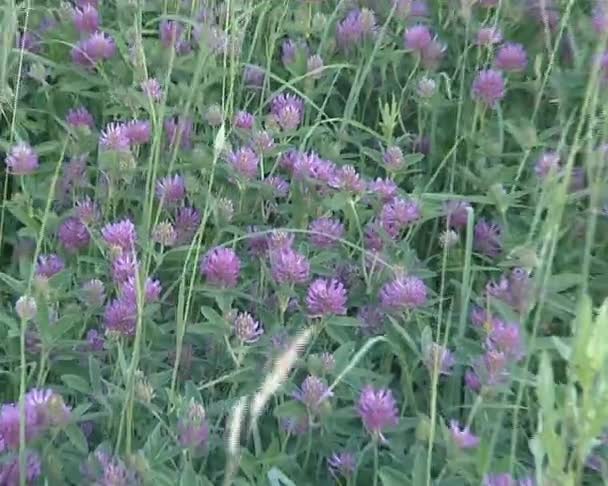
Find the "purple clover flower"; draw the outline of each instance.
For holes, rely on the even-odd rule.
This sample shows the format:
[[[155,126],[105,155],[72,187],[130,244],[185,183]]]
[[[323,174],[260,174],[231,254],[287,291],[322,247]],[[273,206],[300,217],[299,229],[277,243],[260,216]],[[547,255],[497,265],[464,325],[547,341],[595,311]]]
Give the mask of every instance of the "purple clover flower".
[[[186,195],[186,190],[185,179],[180,175],[176,174],[172,176],[167,176],[159,180],[156,185],[156,191],[157,197],[167,205],[174,205],[179,203],[185,199]]]
[[[608,6],[604,2],[600,0],[595,7],[593,11],[592,19],[591,23],[594,30],[599,37],[607,32],[608,32]]]
[[[348,51],[365,40],[374,36],[377,30],[376,19],[373,11],[365,8],[361,9],[354,9],[348,12],[345,18],[339,22],[336,28],[336,41],[339,48],[344,51]]]
[[[477,45],[482,46],[489,47],[496,44],[499,44],[503,40],[502,34],[498,28],[492,27],[484,27],[479,30],[477,34],[476,41]]]
[[[150,139],[151,135],[151,125],[149,121],[131,120],[126,124],[125,129],[125,134],[129,141],[130,145],[139,145],[148,143]]]
[[[347,294],[343,284],[335,279],[327,280],[329,279],[318,278],[310,286],[308,290],[306,301],[309,314],[313,317],[319,317],[331,315],[346,315],[346,309]]]
[[[402,150],[397,146],[389,146],[386,150],[383,157],[384,162],[389,170],[398,170],[404,167],[405,162]]]
[[[521,334],[521,330],[519,324],[515,323],[504,323],[499,321],[494,324],[489,332],[486,344],[488,348],[504,353],[507,358],[512,360],[519,361],[525,356],[524,345]]]
[[[115,223],[110,223],[103,227],[101,231],[102,237],[106,244],[111,247],[115,247],[123,251],[128,252],[134,250],[137,237],[135,226],[132,221],[128,219],[124,219]]]
[[[18,49],[22,49],[29,52],[36,53],[40,52],[41,48],[41,44],[39,36],[33,32],[16,32],[15,45]]]
[[[371,435],[378,435],[381,440],[385,440],[382,433],[386,428],[397,426],[399,418],[399,412],[392,394],[391,390],[385,389],[376,389],[370,385],[366,385],[361,392],[358,402],[357,410],[365,428]]]
[[[247,312],[242,312],[237,314],[233,322],[234,333],[238,340],[246,344],[252,344],[258,341],[264,332],[262,325],[257,321]]]
[[[433,39],[432,33],[427,26],[419,24],[406,29],[404,33],[404,44],[406,49],[421,54],[430,45]]]
[[[179,142],[179,147],[183,149],[187,150],[192,148],[192,141],[194,126],[192,119],[184,116],[179,116],[177,117],[172,117],[165,120],[164,127],[169,146],[173,148]]]
[[[88,307],[93,309],[101,307],[105,301],[105,287],[102,281],[97,279],[92,279],[83,284],[81,291],[82,296],[81,297],[82,300]]]
[[[520,72],[526,69],[528,61],[526,52],[523,46],[518,43],[506,43],[498,50],[494,64],[496,68],[508,72]]]
[[[400,276],[389,282],[381,288],[379,296],[382,308],[387,311],[394,311],[401,312],[410,310],[426,305],[428,290],[424,283],[420,278],[413,276]]]
[[[450,227],[455,229],[460,230],[466,227],[468,219],[468,210],[472,210],[472,206],[467,201],[457,200],[447,201],[444,207],[444,210],[446,215],[446,219]]]
[[[112,277],[116,284],[121,284],[134,277],[138,269],[138,260],[132,252],[124,252],[116,257],[112,262]]]
[[[536,176],[540,179],[545,179],[552,174],[558,174],[560,167],[560,157],[558,153],[553,151],[549,151],[541,154],[536,163],[534,169]]]
[[[125,124],[112,122],[107,124],[105,129],[102,132],[100,138],[100,145],[104,150],[120,152],[127,152],[130,148],[130,143]]]
[[[290,248],[285,248],[276,250],[270,252],[271,273],[273,278],[277,283],[284,284],[292,284],[303,283],[308,280],[310,273],[310,264],[304,255],[297,252]]]
[[[33,417],[32,422],[32,426],[39,434],[53,426],[58,426],[67,424],[70,420],[71,416],[71,409],[66,405],[61,396],[50,389],[32,389],[24,395],[26,409],[30,410]]]
[[[163,95],[162,87],[161,86],[157,79],[153,78],[149,78],[141,82],[140,87],[143,93],[152,100],[157,102],[161,100]]]
[[[99,219],[100,215],[99,209],[96,203],[86,196],[85,198],[81,200],[76,202],[75,207],[75,214],[78,219],[87,226],[91,226],[96,223]]]
[[[468,449],[475,448],[479,445],[480,439],[476,436],[470,432],[469,427],[461,427],[459,422],[456,420],[451,420],[449,426],[450,432],[452,439],[457,446],[461,449]]]
[[[365,189],[365,183],[352,165],[345,165],[335,171],[332,178],[329,183],[330,186],[336,189],[353,193],[362,193]]]
[[[359,309],[357,316],[360,325],[359,330],[366,337],[378,335],[384,333],[385,321],[384,315],[376,306],[366,305]]]
[[[187,206],[178,209],[176,214],[174,226],[176,233],[176,244],[181,245],[190,244],[196,233],[201,223],[202,218],[200,213],[196,208]]]
[[[331,475],[336,479],[340,477],[348,478],[353,475],[356,468],[357,462],[355,455],[348,452],[340,452],[338,453],[333,453],[327,460],[328,469]]]
[[[301,402],[313,413],[318,413],[323,401],[324,401],[334,395],[328,388],[326,382],[322,379],[312,375],[310,375],[305,378],[300,387],[294,394],[294,398]]]
[[[255,179],[258,173],[259,158],[255,151],[249,147],[245,146],[230,152],[227,156],[228,163],[229,163],[238,175],[246,179]]]
[[[280,176],[268,176],[264,181],[267,185],[273,189],[274,196],[278,198],[284,198],[288,196],[290,188],[289,182]]]
[[[380,216],[381,227],[392,237],[395,238],[406,228],[416,221],[420,219],[421,215],[421,209],[417,202],[396,197],[391,201],[383,205]]]
[[[134,274],[121,284],[119,294],[122,301],[131,303],[136,306],[137,304],[137,284]],[[145,303],[152,303],[159,300],[162,290],[162,286],[159,281],[148,277],[144,283],[143,294],[142,296]]]
[[[75,8],[73,11],[73,20],[76,30],[81,34],[92,34],[98,31],[100,24],[100,16],[98,10],[93,6],[89,5],[85,5],[81,8]]]
[[[282,94],[275,97],[271,103],[271,114],[274,120],[283,130],[288,131],[297,129],[303,119],[304,103],[302,99],[297,96],[290,94]]]
[[[208,283],[212,285],[227,288],[232,288],[237,286],[241,265],[240,260],[234,251],[228,248],[216,247],[209,252],[202,260],[200,266],[201,273],[204,275]]]
[[[5,160],[5,163],[10,173],[14,175],[28,175],[33,173],[39,168],[38,156],[34,149],[27,144],[23,143],[19,143],[12,147]]]
[[[484,476],[483,482],[483,486],[517,486],[515,479],[508,473],[502,473],[498,474],[488,474]]]
[[[80,65],[86,68],[93,68],[98,62],[112,58],[116,52],[116,46],[114,40],[108,34],[98,31],[86,39],[82,40],[72,49],[71,53],[72,61],[76,64]]]
[[[187,416],[180,420],[177,427],[178,431],[178,439],[181,446],[185,448],[194,448],[203,446],[208,442],[209,436],[209,426],[206,417],[205,411],[202,405],[194,403],[190,405]]]
[[[452,352],[444,346],[434,342],[431,342],[423,351],[424,363],[431,374],[435,373],[436,368],[439,375],[450,375],[455,362]]]
[[[481,218],[474,227],[474,249],[480,253],[491,258],[497,258],[502,252],[502,229],[495,223],[486,221],[485,219]]]
[[[338,220],[326,217],[322,217],[313,221],[310,225],[309,230],[311,231],[310,240],[312,244],[319,248],[329,248],[335,246],[338,241],[343,238],[345,230],[343,224]]]
[[[246,86],[253,88],[260,88],[263,86],[266,75],[265,70],[259,66],[246,66],[243,75]]]
[[[48,278],[52,277],[65,269],[65,264],[62,258],[55,254],[45,254],[38,257],[36,268],[36,275],[42,276]]]
[[[293,248],[294,241],[294,237],[293,233],[282,231],[273,231],[270,235],[267,240],[268,249],[271,251],[277,251],[289,249]]]
[[[94,329],[90,329],[86,335],[86,351],[91,352],[96,352],[103,351],[105,344],[105,338],[98,331]]]
[[[472,89],[472,97],[477,101],[482,103],[491,108],[495,108],[499,102],[504,98],[506,89],[505,81],[501,72],[493,69],[489,69],[480,71],[473,82]]]
[[[234,117],[233,124],[235,128],[243,130],[251,130],[255,123],[255,119],[254,115],[248,112],[244,111],[238,111]]]
[[[79,218],[72,217],[65,220],[60,226],[58,230],[58,238],[63,247],[70,252],[75,252],[88,246],[90,242],[90,233],[86,226]]]
[[[137,311],[137,305],[131,302],[120,298],[112,301],[106,306],[104,313],[104,324],[107,332],[115,333],[121,336],[128,337],[134,336],[136,331]]]
[[[396,198],[398,190],[397,184],[393,181],[389,179],[384,179],[378,178],[374,181],[372,181],[368,184],[368,188],[370,192],[378,196],[379,198],[384,204],[392,202]]]
[[[66,117],[66,123],[73,128],[87,128],[91,130],[95,128],[95,125],[93,117],[85,107],[81,106],[80,107],[74,108],[69,111]]]
[[[259,131],[255,130],[253,134],[252,139],[252,145],[258,154],[264,155],[269,153],[274,147],[274,140],[272,136],[269,132],[265,131]]]

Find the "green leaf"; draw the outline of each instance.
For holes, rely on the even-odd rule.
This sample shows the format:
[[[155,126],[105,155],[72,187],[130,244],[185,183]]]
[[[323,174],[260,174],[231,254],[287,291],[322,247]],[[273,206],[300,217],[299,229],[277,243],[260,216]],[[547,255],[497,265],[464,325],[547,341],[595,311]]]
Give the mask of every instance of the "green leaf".
[[[379,469],[378,475],[381,481],[382,486],[403,486],[412,485],[411,480],[405,474],[405,473],[396,469],[388,467],[383,467]]]
[[[195,472],[190,461],[185,466],[181,474],[180,479],[179,486],[197,486],[200,484],[198,480]]]
[[[296,484],[279,469],[277,467],[273,467],[267,474],[268,479],[271,486],[296,486]]]
[[[80,392],[86,394],[90,393],[89,383],[83,378],[77,375],[67,374],[61,376],[61,380],[70,388]]]
[[[88,452],[88,445],[87,440],[82,431],[78,426],[74,424],[69,424],[64,430],[69,440],[80,453],[87,454]]]
[[[538,376],[537,392],[541,408],[547,417],[553,417],[555,402],[555,386],[552,366],[548,354],[544,351],[541,356],[539,371]]]

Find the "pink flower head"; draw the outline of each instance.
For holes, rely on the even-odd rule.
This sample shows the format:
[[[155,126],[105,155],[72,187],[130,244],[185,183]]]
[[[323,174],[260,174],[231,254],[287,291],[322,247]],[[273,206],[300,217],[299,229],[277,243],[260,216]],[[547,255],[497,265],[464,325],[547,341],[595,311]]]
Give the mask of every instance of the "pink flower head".
[[[542,153],[535,164],[534,171],[537,177],[541,179],[544,179],[551,174],[557,174],[559,170],[560,166],[560,158],[559,153],[552,151]]]
[[[482,103],[491,108],[495,108],[499,102],[504,98],[506,89],[504,78],[501,72],[493,69],[489,69],[487,70],[483,70],[478,73],[472,85],[472,95],[475,100]]]
[[[241,312],[235,318],[233,324],[235,336],[243,343],[252,344],[258,341],[264,332],[263,328],[260,323],[253,318],[248,312]]]
[[[158,80],[154,78],[150,78],[141,82],[140,87],[143,93],[147,96],[154,101],[161,101],[163,94],[162,88]]]
[[[162,289],[161,283],[157,280],[148,277],[144,283],[143,294],[142,296],[145,303],[152,303],[159,300]],[[135,276],[131,276],[124,282],[122,284],[120,288],[120,297],[123,301],[132,303],[132,304],[137,305],[137,284]]]
[[[105,129],[102,131],[100,139],[100,145],[104,150],[120,152],[127,152],[130,148],[130,142],[125,124],[112,122],[107,124]]]
[[[96,203],[86,196],[85,198],[81,200],[76,202],[75,209],[75,214],[78,219],[87,226],[91,226],[97,222],[100,216],[99,209]]]
[[[526,52],[523,46],[517,43],[506,43],[498,50],[494,64],[496,68],[508,72],[520,72],[526,69],[528,61]]]
[[[260,88],[263,86],[266,75],[265,70],[259,66],[252,65],[245,67],[243,75],[245,83],[248,87],[253,88]]]
[[[380,216],[381,226],[391,237],[395,238],[406,228],[416,221],[420,219],[421,215],[421,210],[419,205],[414,201],[397,197],[391,201],[383,205]]]
[[[282,231],[273,231],[267,239],[267,245],[269,250],[272,251],[284,250],[293,248],[294,238],[293,233]]]
[[[101,231],[102,236],[107,245],[118,248],[124,251],[130,252],[134,249],[137,238],[135,226],[132,221],[128,219],[125,219],[118,222],[107,224]]]
[[[137,307],[133,302],[122,299],[115,299],[106,306],[104,313],[104,323],[106,330],[126,337],[131,337],[135,335],[137,318]]]
[[[280,198],[284,198],[288,196],[290,188],[290,184],[285,179],[280,176],[269,176],[264,181],[267,185],[273,189],[274,196]]]
[[[344,226],[340,221],[326,217],[322,217],[315,220],[311,223],[309,228],[311,232],[310,239],[311,243],[319,248],[328,248],[334,246],[344,235]]]
[[[406,49],[417,53],[422,54],[424,50],[428,48],[433,39],[432,33],[427,26],[418,24],[405,30],[404,35],[404,44]]]
[[[19,143],[12,147],[5,160],[5,163],[10,173],[16,175],[28,175],[34,173],[39,166],[38,156],[32,147],[24,143]]]
[[[185,179],[180,175],[176,174],[172,176],[167,176],[161,179],[157,182],[156,189],[157,197],[165,203],[163,204],[173,205],[183,201],[186,196],[186,192]]]
[[[57,274],[65,269],[65,264],[62,258],[55,254],[47,254],[39,256],[36,266],[36,274],[43,277],[50,278]]]
[[[252,138],[252,147],[256,150],[258,154],[268,154],[274,147],[274,140],[272,136],[269,132],[265,131],[254,131]]]
[[[209,284],[216,286],[228,288],[236,287],[240,273],[241,263],[234,250],[228,248],[218,247],[211,250],[202,260],[199,268]]]
[[[86,5],[81,8],[75,8],[73,11],[73,21],[77,31],[81,34],[92,34],[99,29],[100,21],[99,11],[94,7],[90,5]]]
[[[425,365],[431,374],[436,373],[436,369],[439,375],[450,375],[455,362],[452,352],[444,346],[434,342],[431,342],[423,351],[423,357]]]
[[[90,242],[90,235],[88,230],[84,223],[78,218],[73,217],[65,220],[60,226],[58,230],[58,238],[63,247],[70,252],[75,252],[88,246]]]
[[[271,114],[273,118],[283,130],[294,130],[298,128],[303,119],[304,103],[302,99],[292,94],[282,94],[277,96],[272,100],[271,107]]]
[[[239,111],[235,114],[233,122],[234,127],[243,130],[251,130],[255,123],[255,117],[251,113],[244,111]]]
[[[444,207],[446,218],[450,227],[455,229],[460,230],[466,227],[468,219],[468,211],[473,209],[468,201],[458,200],[453,200],[446,203]]]
[[[309,288],[306,300],[309,314],[313,317],[318,317],[330,315],[346,315],[346,303],[347,299],[346,290],[341,282],[335,279],[330,280],[319,278],[312,283]]]
[[[308,280],[310,272],[310,265],[305,256],[290,248],[284,248],[271,251],[269,255],[270,259],[272,277],[277,283],[284,284],[304,283]]]
[[[427,287],[420,278],[413,276],[400,276],[384,285],[380,291],[379,297],[382,307],[387,311],[405,311],[417,308],[426,304],[428,291]]]
[[[151,134],[151,125],[149,121],[131,120],[126,124],[125,129],[125,134],[129,141],[131,145],[139,145],[144,144],[149,142]]]
[[[112,275],[113,279],[117,284],[121,285],[129,279],[134,277],[138,270],[138,262],[136,256],[132,253],[122,253],[115,258],[112,262]]]
[[[365,183],[352,165],[345,165],[335,171],[329,185],[333,188],[353,193],[362,193],[365,189]]]
[[[255,179],[258,173],[259,157],[250,147],[244,146],[235,151],[231,151],[227,157],[229,163],[238,175],[246,179]]]
[[[314,413],[319,411],[320,407],[324,401],[332,396],[333,394],[328,388],[327,384],[323,379],[312,375],[310,375],[305,378],[300,387],[294,394],[294,398],[303,403],[310,411]]]
[[[484,27],[479,30],[477,34],[476,41],[477,45],[482,46],[488,47],[502,42],[502,34],[499,29],[492,27]]]
[[[393,181],[389,179],[385,179],[377,178],[376,180],[369,183],[368,188],[371,193],[375,195],[384,203],[388,203],[392,201],[397,195],[398,187]]]
[[[488,335],[487,343],[486,343],[489,348],[497,350],[505,354],[510,359],[517,361],[521,360],[525,356],[524,345],[519,324],[515,323],[505,323],[500,321],[494,324]]]
[[[400,169],[404,166],[405,162],[402,150],[397,146],[389,146],[386,150],[383,157],[384,162],[389,169],[394,170]]]
[[[113,39],[108,35],[103,32],[97,31],[88,38],[80,41],[72,50],[71,54],[73,62],[87,68],[92,68],[99,62],[103,60],[108,60],[114,56],[116,51],[116,46]]]
[[[208,422],[205,416],[205,411],[201,404],[193,403],[190,406],[186,417],[180,420],[177,427],[178,431],[178,437],[180,445],[185,448],[194,448],[203,446],[208,442],[209,436],[209,427]]]
[[[183,207],[178,209],[174,226],[176,233],[176,244],[190,244],[201,223],[201,214],[196,208],[190,207]]]
[[[80,106],[69,111],[66,117],[67,124],[74,128],[87,128],[91,130],[95,128],[94,120],[93,117],[88,110],[84,107]]]
[[[375,389],[370,385],[366,385],[361,392],[358,402],[357,410],[365,428],[370,434],[377,435],[384,441],[382,433],[386,428],[393,427],[398,424],[399,414],[397,406],[390,389]]]
[[[192,148],[192,141],[194,126],[192,119],[186,117],[181,116],[177,117],[172,117],[165,120],[164,126],[169,146],[174,147],[179,142],[180,148],[187,149]]]
[[[336,28],[336,40],[338,47],[344,51],[350,50],[367,39],[372,37],[376,34],[377,28],[375,15],[373,11],[365,8],[361,9],[355,9],[350,11],[343,20],[339,22]]]
[[[470,432],[469,427],[462,428],[457,420],[451,420],[449,426],[450,432],[452,439],[457,446],[461,449],[467,449],[474,448],[478,446],[480,441],[479,438]]]
[[[495,223],[486,221],[485,219],[481,218],[474,227],[474,249],[480,253],[491,258],[496,258],[502,253],[502,229]]]

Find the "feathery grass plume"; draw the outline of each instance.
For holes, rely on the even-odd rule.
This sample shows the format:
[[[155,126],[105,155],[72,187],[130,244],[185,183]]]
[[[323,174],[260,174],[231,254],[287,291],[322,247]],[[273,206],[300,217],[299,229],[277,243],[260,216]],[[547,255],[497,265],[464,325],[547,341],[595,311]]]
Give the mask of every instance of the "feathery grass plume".
[[[233,408],[228,420],[227,426],[226,445],[226,450],[228,459],[225,470],[224,480],[223,482],[224,486],[229,486],[232,482],[235,475],[238,469],[240,458],[239,459],[240,449],[240,436],[247,405],[247,396],[242,396],[237,402]]]
[[[267,375],[259,390],[253,398],[250,407],[251,426],[253,427],[269,400],[276,392],[286,380],[302,350],[307,344],[311,338],[314,332],[314,326],[310,326],[292,341],[287,349],[283,354],[279,356],[274,365],[271,373]]]

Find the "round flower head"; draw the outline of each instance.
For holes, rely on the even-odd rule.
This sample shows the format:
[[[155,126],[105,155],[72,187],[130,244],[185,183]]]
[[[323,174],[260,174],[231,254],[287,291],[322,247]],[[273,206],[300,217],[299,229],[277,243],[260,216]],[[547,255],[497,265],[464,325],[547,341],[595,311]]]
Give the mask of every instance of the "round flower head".
[[[126,124],[125,129],[125,134],[129,141],[133,145],[139,145],[144,144],[149,142],[151,134],[151,125],[149,121],[131,120]]]
[[[432,342],[423,351],[425,365],[431,374],[437,373],[441,375],[450,375],[455,362],[453,355],[447,348],[442,345]]]
[[[404,35],[404,44],[406,49],[421,54],[431,44],[433,37],[430,30],[425,25],[416,25],[405,30]]]
[[[560,166],[560,158],[559,153],[550,151],[542,154],[537,161],[534,168],[534,171],[537,177],[541,179],[544,179],[551,174],[557,174],[559,170]]]
[[[264,332],[264,331],[260,323],[253,318],[249,313],[245,312],[238,314],[235,318],[233,324],[235,336],[243,343],[251,344],[257,342]]]
[[[328,184],[333,188],[353,193],[359,193],[365,190],[365,182],[361,180],[360,176],[352,165],[345,165],[334,172],[333,176]]]
[[[332,396],[333,394],[328,388],[326,382],[322,379],[312,375],[309,375],[302,383],[301,387],[294,393],[294,398],[301,402],[312,412],[318,412],[322,402]]]
[[[396,146],[389,146],[386,150],[383,157],[384,162],[389,169],[394,170],[400,169],[404,166],[405,162],[402,150]]]
[[[5,163],[9,172],[15,175],[29,175],[36,171],[39,165],[38,156],[34,150],[28,145],[24,143],[19,143],[11,148],[10,152],[5,159]]]
[[[287,66],[295,62],[298,49],[298,44],[291,39],[286,39],[282,44],[281,49],[282,53],[281,58],[284,65]]]
[[[477,374],[473,370],[467,369],[465,373],[464,381],[467,387],[473,392],[478,393],[481,389],[482,385],[480,380]]]
[[[359,309],[357,316],[360,326],[359,331],[365,336],[373,336],[383,333],[385,324],[384,315],[376,306],[365,305]]]
[[[490,348],[495,349],[505,354],[507,358],[519,361],[525,356],[523,339],[522,339],[520,327],[517,323],[506,323],[498,321],[494,324],[488,335],[487,346]]]
[[[124,252],[112,261],[112,278],[117,284],[121,284],[125,282],[129,279],[135,276],[135,274],[138,270],[138,263],[134,254],[130,252]]]
[[[25,321],[32,320],[37,314],[37,306],[36,301],[34,297],[24,295],[20,297],[17,301],[15,305],[15,310],[19,318]]]
[[[387,203],[392,201],[396,196],[398,191],[398,187],[393,181],[389,179],[385,179],[377,178],[376,180],[369,183],[368,186],[368,190],[373,194],[377,196],[383,203]]]
[[[366,385],[363,389],[359,397],[357,410],[365,428],[372,435],[377,435],[384,441],[382,433],[386,428],[396,426],[398,422],[399,413],[391,391],[387,389],[375,389],[370,385]]]
[[[255,131],[252,137],[252,144],[255,150],[260,154],[268,154],[274,147],[274,140],[272,136],[269,132],[265,131]]]
[[[42,276],[48,278],[50,278],[55,275],[62,271],[65,267],[65,263],[58,255],[52,254],[45,255],[40,255],[37,262],[36,269],[36,275]]]
[[[327,459],[328,469],[332,476],[337,479],[341,477],[347,478],[353,475],[356,468],[357,461],[353,453],[345,452],[341,452],[339,453],[334,453]]]
[[[75,207],[75,214],[78,219],[87,226],[91,226],[97,222],[100,216],[98,207],[96,203],[86,196],[85,198],[81,200],[76,202]]]
[[[90,242],[90,235],[88,230],[84,223],[78,218],[73,217],[65,220],[60,226],[58,232],[58,238],[63,247],[70,252],[75,252],[88,246]]]
[[[97,279],[93,279],[86,282],[82,287],[81,293],[82,295],[81,299],[88,307],[93,308],[99,308],[104,304],[105,300],[105,287],[102,281]]]
[[[478,73],[472,85],[472,95],[475,100],[482,103],[491,108],[496,107],[499,101],[503,99],[505,95],[505,82],[501,72],[493,69],[489,69],[487,70],[483,70]]]
[[[387,311],[405,311],[417,308],[426,304],[427,300],[428,289],[424,283],[420,278],[413,276],[401,276],[385,284],[380,291],[379,297],[382,307]]]
[[[260,88],[263,86],[265,78],[265,70],[258,66],[246,66],[243,75],[245,83],[248,87],[253,88]]]
[[[330,373],[334,371],[335,370],[336,362],[334,355],[328,352],[323,352],[320,357],[321,362],[323,369],[324,373]]]
[[[340,221],[326,217],[322,217],[315,220],[311,223],[309,228],[311,232],[310,239],[312,244],[319,248],[329,248],[337,244],[344,235],[344,226]]]
[[[592,26],[595,32],[600,36],[606,34],[608,31],[608,4],[600,0],[597,4],[593,11],[592,22]]]
[[[246,130],[251,130],[253,127],[255,122],[255,118],[252,114],[245,111],[239,111],[235,114],[233,123],[234,127],[239,129]]]
[[[377,29],[374,11],[364,8],[362,9],[355,9],[350,11],[343,20],[339,22],[336,28],[336,40],[338,47],[344,51],[348,51],[365,40],[374,36]]]
[[[91,130],[94,129],[95,126],[93,117],[87,109],[81,106],[70,110],[66,116],[66,120],[67,124],[74,128],[87,128]]]
[[[440,244],[442,248],[451,248],[455,246],[459,243],[460,239],[459,235],[456,231],[452,230],[447,230],[442,232],[439,238]]]
[[[70,420],[71,410],[65,403],[60,395],[49,389],[33,389],[25,394],[26,409],[31,410],[33,417],[32,425],[39,430],[46,430],[48,427],[66,424]]]
[[[255,179],[258,173],[259,156],[250,148],[245,146],[238,149],[238,150],[230,152],[227,157],[229,163],[237,174],[246,179]]]
[[[459,422],[455,420],[450,420],[449,428],[452,439],[459,449],[468,449],[477,447],[479,444],[479,438],[470,432],[469,427],[462,428]]]
[[[159,222],[153,229],[152,234],[152,240],[157,243],[169,247],[173,246],[176,242],[177,238],[177,233],[173,225],[168,221]]]
[[[41,48],[41,44],[40,37],[36,33],[32,32],[24,32],[18,31],[15,36],[15,45],[18,49],[22,49],[29,52],[36,53],[40,52]]]
[[[477,45],[482,46],[488,47],[502,42],[502,35],[499,29],[492,27],[484,27],[479,30],[477,34],[476,41]]]
[[[346,291],[342,283],[335,279],[320,279],[314,281],[309,287],[306,301],[309,314],[314,317],[318,317],[330,315],[346,315],[346,304],[347,298]]]
[[[184,33],[184,26],[180,22],[169,20],[162,20],[159,26],[159,37],[162,43],[165,48],[170,48],[178,45],[182,38]]]
[[[307,61],[307,73],[311,78],[316,80],[321,78],[323,70],[324,65],[324,61],[320,55],[315,54],[309,57]]]
[[[135,336],[137,316],[137,307],[134,303],[120,299],[116,299],[109,303],[106,307],[104,314],[104,324],[107,332],[114,333],[127,337]]]
[[[417,88],[417,93],[420,98],[425,99],[429,99],[433,97],[436,92],[437,88],[437,84],[435,80],[431,78],[425,76],[419,80]]]
[[[142,298],[145,303],[152,303],[159,300],[162,290],[162,286],[159,281],[148,277],[146,280],[144,285]],[[125,302],[131,303],[136,306],[137,304],[137,297],[138,293],[137,284],[135,276],[132,276],[120,286],[120,298]]]
[[[506,43],[498,50],[494,64],[496,68],[508,72],[520,72],[526,69],[527,63],[527,55],[525,50],[521,44],[515,43]]]
[[[271,107],[271,114],[274,120],[283,130],[296,130],[302,121],[303,117],[304,104],[303,100],[296,96],[291,94],[282,94],[277,96],[272,100]]]
[[[217,104],[212,104],[214,105],[209,106],[206,111],[204,117],[206,121],[210,126],[217,127],[223,123],[224,117],[221,107]]]
[[[81,8],[75,8],[73,11],[73,20],[76,30],[81,34],[92,34],[99,29],[100,21],[100,17],[96,8],[90,5],[86,5]]]
[[[467,201],[457,200],[453,200],[446,203],[444,207],[446,218],[450,227],[455,229],[460,230],[466,227],[468,219],[468,212],[473,209]]]
[[[209,438],[209,428],[204,408],[201,404],[192,403],[185,418],[179,421],[178,426],[178,439],[181,446],[185,448],[194,448],[206,444]]]
[[[192,138],[194,129],[194,125],[192,119],[180,116],[176,118],[174,117],[165,120],[164,126],[169,146],[174,147],[179,141],[179,147],[183,149],[188,149],[192,148]]]
[[[103,227],[101,231],[102,237],[107,245],[120,249],[120,250],[130,252],[135,248],[137,237],[135,226],[131,220],[126,219],[115,223],[110,223]]]
[[[72,50],[71,54],[73,62],[87,68],[92,68],[100,61],[109,59],[113,57],[116,51],[116,46],[113,39],[105,33],[97,31],[88,38],[79,42]]]
[[[98,331],[94,329],[90,329],[86,335],[86,350],[90,352],[98,352],[103,350],[105,345],[105,338]]]
[[[394,198],[393,200],[385,204],[382,208],[380,216],[380,220],[382,227],[391,237],[396,238],[399,233],[421,217],[421,210],[419,205],[414,201],[401,198]]]
[[[474,231],[474,249],[480,253],[491,258],[496,258],[502,251],[502,246],[501,229],[496,223],[489,222],[482,218],[476,223]]]
[[[141,82],[140,87],[143,93],[148,97],[154,101],[161,101],[163,94],[162,88],[158,80],[154,78],[150,78]]]
[[[219,247],[213,249],[205,256],[201,262],[200,269],[209,284],[216,286],[231,288],[237,285],[240,272],[241,262],[233,249]]]
[[[123,152],[129,151],[130,147],[130,142],[125,125],[118,123],[109,123],[101,133],[100,142],[102,149],[110,151]]]
[[[172,176],[167,176],[161,179],[157,182],[156,189],[157,197],[167,205],[173,205],[182,201],[186,195],[186,190],[185,181],[183,177],[177,174]]]
[[[267,243],[269,251],[277,251],[289,249],[293,249],[294,238],[294,234],[289,232],[281,231],[273,231],[267,239]]]
[[[290,248],[283,248],[270,252],[271,273],[273,278],[277,283],[284,284],[304,283],[308,280],[310,272],[310,265],[306,257]]]
[[[271,176],[266,178],[264,182],[273,189],[273,195],[278,198],[284,198],[288,196],[290,188],[290,184],[283,177],[279,176]]]
[[[198,229],[201,223],[201,213],[195,208],[186,206],[178,209],[174,225],[176,233],[176,244],[190,244]]]

